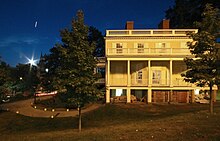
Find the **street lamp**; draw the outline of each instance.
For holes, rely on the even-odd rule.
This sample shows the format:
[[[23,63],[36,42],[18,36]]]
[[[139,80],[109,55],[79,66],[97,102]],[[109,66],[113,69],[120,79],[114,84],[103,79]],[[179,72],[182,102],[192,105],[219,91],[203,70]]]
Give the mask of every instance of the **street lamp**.
[[[32,66],[37,66],[37,63],[38,59],[34,59],[34,56],[32,55],[31,59],[25,56],[25,57],[28,61],[27,64],[30,64],[30,72],[32,68]],[[34,103],[36,103],[36,91],[34,94]]]

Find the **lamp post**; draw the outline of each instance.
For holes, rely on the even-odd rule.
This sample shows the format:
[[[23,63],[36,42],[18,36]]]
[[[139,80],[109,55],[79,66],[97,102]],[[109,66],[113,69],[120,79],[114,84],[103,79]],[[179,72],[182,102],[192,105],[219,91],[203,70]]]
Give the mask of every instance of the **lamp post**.
[[[37,66],[36,62],[39,60],[35,60],[33,56],[32,57],[31,59],[30,59],[26,57],[27,61],[28,60],[27,64],[30,64],[30,72],[32,70],[32,66]],[[36,93],[34,89],[34,104],[36,104]],[[36,88],[35,87],[35,89],[36,89]]]

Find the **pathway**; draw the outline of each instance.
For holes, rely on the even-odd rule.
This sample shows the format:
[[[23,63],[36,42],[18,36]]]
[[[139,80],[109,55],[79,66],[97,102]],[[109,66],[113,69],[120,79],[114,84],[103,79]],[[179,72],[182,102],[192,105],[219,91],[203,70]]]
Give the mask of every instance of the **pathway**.
[[[45,111],[46,110],[42,108],[40,109],[39,110],[37,106],[36,109],[32,106],[32,104],[34,100],[33,99],[29,99],[27,100],[18,101],[10,103],[5,103],[1,105],[2,109],[14,112],[18,114],[19,114],[32,117],[46,117],[50,118],[57,117],[74,117],[78,115],[78,111],[76,109],[72,109],[69,111],[66,110],[68,109],[56,110],[55,108],[53,112],[51,108],[49,111],[48,109]],[[96,109],[100,107],[102,105],[100,104],[93,104],[88,107],[84,109],[82,109],[82,113],[85,113]]]

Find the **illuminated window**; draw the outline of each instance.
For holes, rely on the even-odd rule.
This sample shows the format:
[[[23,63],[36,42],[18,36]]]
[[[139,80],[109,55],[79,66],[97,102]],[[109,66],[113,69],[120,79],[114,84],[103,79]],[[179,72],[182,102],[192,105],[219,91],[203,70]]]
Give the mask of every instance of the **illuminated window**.
[[[158,46],[160,48],[165,48],[166,47],[166,43],[159,43]]]
[[[155,84],[160,84],[161,78],[161,70],[154,70],[153,72],[152,79],[153,79],[152,83]]]
[[[156,47],[157,47],[157,50],[156,51],[160,53],[162,53],[166,52],[166,48],[165,50],[166,46],[166,43],[158,43]]]
[[[116,53],[123,53],[123,48],[122,50],[123,46],[122,48],[122,43],[117,43],[116,46]]]
[[[138,53],[144,53],[144,44],[140,43],[139,42],[137,46],[138,50]]]
[[[142,83],[142,79],[143,73],[142,75],[142,70],[138,70],[140,71],[137,71],[137,81],[138,83]]]

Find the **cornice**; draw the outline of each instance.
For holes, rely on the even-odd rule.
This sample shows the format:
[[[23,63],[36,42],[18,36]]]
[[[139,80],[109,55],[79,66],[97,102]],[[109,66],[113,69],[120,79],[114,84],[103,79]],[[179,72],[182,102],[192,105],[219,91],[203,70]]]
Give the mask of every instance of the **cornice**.
[[[191,39],[188,37],[123,37],[119,36],[121,37],[105,37],[106,40],[110,40],[121,39],[126,39],[127,41],[127,39],[131,40],[144,39]]]

